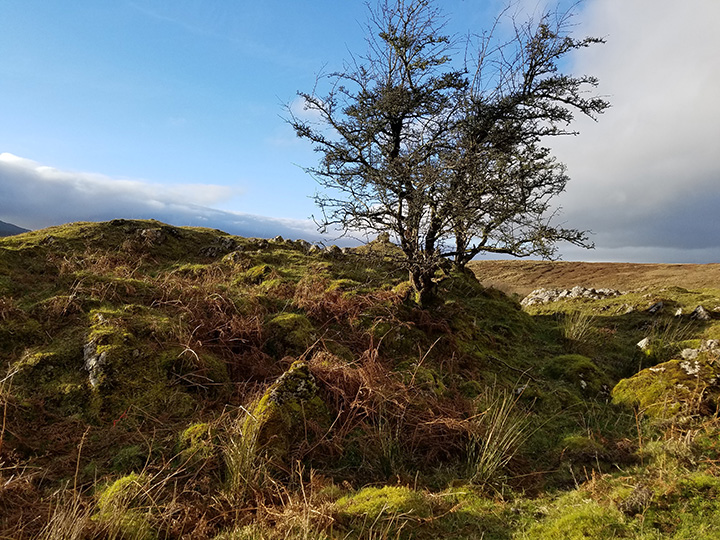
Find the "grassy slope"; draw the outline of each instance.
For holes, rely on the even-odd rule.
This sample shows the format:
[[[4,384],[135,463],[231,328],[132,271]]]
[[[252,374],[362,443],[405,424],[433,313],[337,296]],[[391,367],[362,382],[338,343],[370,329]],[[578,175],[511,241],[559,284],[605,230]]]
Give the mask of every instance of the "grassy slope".
[[[346,254],[308,254],[298,242],[247,240],[209,229],[174,228],[157,222],[117,220],[106,224],[80,223],[0,239],[0,359],[7,373],[0,375],[0,403],[4,411],[0,443],[0,538],[482,538],[678,538],[695,529],[695,538],[716,538],[719,441],[713,415],[717,400],[714,383],[668,394],[651,377],[671,373],[680,345],[720,336],[720,325],[668,317],[670,309],[720,305],[720,291],[654,288],[602,301],[573,300],[524,310],[513,300],[465,275],[439,276],[441,300],[424,311],[413,305],[405,275],[392,264],[393,246],[380,243]],[[612,404],[611,387],[640,370],[640,375],[621,384],[654,402]],[[660,399],[682,402],[671,415],[642,414]],[[643,310],[662,299],[667,313],[653,316]],[[648,335],[653,348],[642,354],[634,344]],[[711,370],[715,359],[700,357]],[[663,371],[643,369],[662,363]]]
[[[551,261],[489,260],[487,261],[471,261],[470,266],[483,284],[498,288],[509,293],[516,293],[523,296],[538,288],[571,288],[576,285],[600,288],[614,288],[622,291],[635,290],[645,287],[656,287],[679,286],[687,288],[711,288],[718,287],[720,283],[720,264],[642,264],[620,263],[598,263]]]

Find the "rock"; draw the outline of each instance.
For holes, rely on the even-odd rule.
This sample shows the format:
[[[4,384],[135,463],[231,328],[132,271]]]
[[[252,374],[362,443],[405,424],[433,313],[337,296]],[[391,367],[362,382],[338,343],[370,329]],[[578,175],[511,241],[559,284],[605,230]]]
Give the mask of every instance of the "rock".
[[[336,245],[331,245],[326,248],[324,252],[327,256],[332,257],[336,257],[343,254],[340,248]]]
[[[310,254],[318,254],[322,252],[322,250],[319,246],[315,245],[313,245],[308,249],[307,253]]]
[[[301,361],[294,361],[288,370],[279,377],[265,392],[246,420],[247,426],[242,432],[247,433],[255,432],[257,439],[257,448],[262,450],[279,469],[291,469],[292,455],[295,450],[313,439],[312,425],[327,425],[329,416],[327,407],[318,394],[318,385],[307,364]]]
[[[681,351],[680,356],[685,360],[692,360],[696,359],[699,355],[699,351],[698,349],[686,348]]]
[[[690,415],[699,414],[703,416],[713,415],[720,404],[720,386],[717,381],[720,376],[720,368],[715,360],[700,355],[696,358],[679,360],[675,359],[641,371],[629,378],[621,380],[612,391],[613,402],[636,407],[646,415],[662,418],[669,418],[679,415]]]
[[[591,299],[601,299],[611,297],[619,296],[622,292],[612,289],[603,288],[601,289],[588,288],[576,286],[571,289],[549,289],[541,288],[533,291],[521,301],[521,305],[525,306],[540,305],[564,299],[582,298]]]
[[[162,230],[158,228],[149,228],[147,229],[142,229],[137,232],[137,235],[148,245],[156,245],[161,244],[165,241],[166,237]]]
[[[223,261],[228,263],[235,264],[241,263],[245,258],[241,250],[238,249],[230,253],[223,257]]]
[[[296,245],[304,252],[306,253],[311,249],[312,245],[313,244],[311,244],[305,240],[301,239],[300,239],[296,241]]]
[[[650,337],[646,337],[640,341],[635,345],[642,350],[645,350],[649,348],[650,344]]]
[[[711,320],[711,316],[705,309],[702,305],[698,305],[693,311],[690,315],[690,319],[697,320],[706,321]]]
[[[650,314],[655,314],[659,313],[663,310],[664,306],[664,302],[660,301],[653,304],[648,308],[647,312]]]
[[[84,345],[83,350],[83,359],[84,367],[88,373],[89,381],[92,387],[96,387],[99,384],[104,368],[107,364],[107,352],[97,353],[97,344],[93,339]]]
[[[280,234],[272,239],[273,242],[278,243],[284,243],[285,241],[284,239]]]
[[[216,240],[214,244],[205,247],[200,250],[200,255],[212,258],[215,258],[230,251],[236,250],[237,246],[237,242],[231,237],[221,237]]]
[[[674,316],[677,317],[681,317],[683,314],[682,308],[679,308],[675,311]]]

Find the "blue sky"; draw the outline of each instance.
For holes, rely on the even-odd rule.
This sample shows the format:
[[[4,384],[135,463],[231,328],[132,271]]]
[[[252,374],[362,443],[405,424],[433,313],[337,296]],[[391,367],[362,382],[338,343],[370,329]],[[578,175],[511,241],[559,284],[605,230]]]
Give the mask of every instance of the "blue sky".
[[[2,0],[0,14],[0,219],[31,228],[69,221],[153,216],[180,224],[205,224],[238,233],[314,236],[312,224],[304,221],[316,210],[310,198],[317,185],[300,167],[314,165],[316,157],[283,121],[283,104],[292,103],[298,90],[311,91],[318,71],[339,69],[350,52],[363,52],[366,8],[362,0],[300,2],[288,0],[246,1],[154,0]],[[718,259],[720,240],[715,208],[720,200],[720,178],[717,154],[720,149],[720,107],[715,96],[720,80],[717,56],[720,44],[714,25],[720,18],[720,1],[696,0],[680,3],[670,0],[586,0],[578,11],[578,33],[605,36],[609,42],[570,59],[569,70],[597,74],[613,107],[598,123],[580,122],[581,136],[557,144],[558,156],[568,164],[571,181],[561,201],[568,225],[595,230],[595,252],[563,251],[566,259],[708,262]],[[437,3],[447,15],[450,34],[485,29],[505,3],[498,1],[447,0]],[[528,0],[519,2],[519,10],[532,11],[546,4]]]

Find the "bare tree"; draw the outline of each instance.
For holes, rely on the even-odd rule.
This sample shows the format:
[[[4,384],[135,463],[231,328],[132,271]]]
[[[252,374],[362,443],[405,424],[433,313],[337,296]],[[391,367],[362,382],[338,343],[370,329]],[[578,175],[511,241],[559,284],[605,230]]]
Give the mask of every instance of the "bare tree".
[[[604,100],[583,94],[598,83],[593,77],[574,77],[560,73],[557,62],[571,51],[602,41],[594,38],[576,40],[567,35],[568,16],[544,15],[538,23],[513,24],[514,37],[495,47],[492,35],[480,38],[476,60],[454,68],[450,38],[442,34],[443,18],[429,0],[385,0],[370,12],[367,54],[348,63],[343,70],[326,76],[330,83],[328,94],[300,93],[306,107],[320,119],[315,123],[292,114],[290,121],[299,137],[309,139],[322,157],[318,166],[308,169],[325,189],[315,197],[322,211],[321,226],[338,226],[344,230],[388,232],[399,242],[409,274],[421,302],[433,294],[433,278],[443,259],[452,258],[460,268],[481,251],[522,255],[533,254],[552,255],[555,242],[563,240],[586,246],[585,233],[553,226],[550,199],[564,190],[567,179],[564,168],[541,143],[548,137],[567,133],[575,110],[594,118],[609,105]]]

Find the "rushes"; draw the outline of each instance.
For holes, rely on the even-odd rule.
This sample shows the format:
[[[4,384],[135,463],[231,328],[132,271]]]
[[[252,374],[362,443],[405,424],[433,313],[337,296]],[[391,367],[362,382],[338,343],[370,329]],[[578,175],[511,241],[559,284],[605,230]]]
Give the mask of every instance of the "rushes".
[[[261,422],[252,414],[243,408],[244,415],[233,420],[228,430],[223,450],[227,474],[227,491],[230,498],[238,502],[247,500],[252,492],[261,488],[264,481],[267,477],[267,472],[261,460],[259,444],[258,440]]]
[[[473,483],[480,484],[489,483],[497,473],[507,466],[530,434],[529,414],[518,410],[517,404],[519,397],[507,390],[492,387],[478,398],[477,408],[480,412],[470,420],[470,438],[468,444],[468,465],[470,478]]]
[[[587,341],[591,334],[593,327],[595,317],[591,314],[581,311],[574,311],[564,314],[561,323],[561,329],[563,337],[572,343],[583,343]]]

